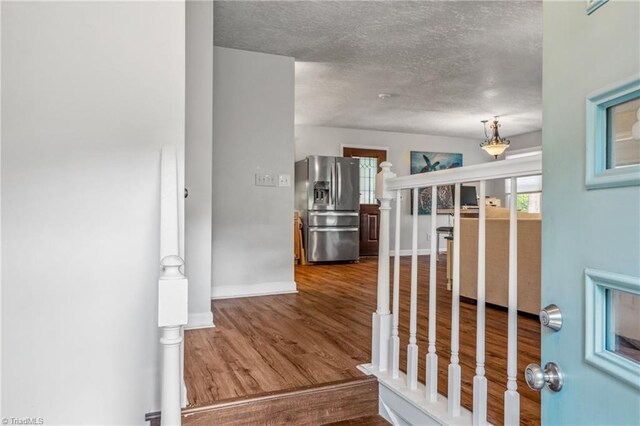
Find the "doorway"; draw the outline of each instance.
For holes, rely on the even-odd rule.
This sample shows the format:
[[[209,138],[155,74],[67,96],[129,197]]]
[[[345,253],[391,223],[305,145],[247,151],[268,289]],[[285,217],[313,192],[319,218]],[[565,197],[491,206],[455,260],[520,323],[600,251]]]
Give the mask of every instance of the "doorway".
[[[359,248],[361,256],[376,256],[378,253],[379,231],[379,206],[375,196],[375,182],[377,173],[381,170],[380,164],[387,160],[387,150],[383,149],[360,148],[354,147],[343,147],[343,156],[357,158],[360,160],[359,176],[360,190],[360,200],[359,231],[360,237]]]

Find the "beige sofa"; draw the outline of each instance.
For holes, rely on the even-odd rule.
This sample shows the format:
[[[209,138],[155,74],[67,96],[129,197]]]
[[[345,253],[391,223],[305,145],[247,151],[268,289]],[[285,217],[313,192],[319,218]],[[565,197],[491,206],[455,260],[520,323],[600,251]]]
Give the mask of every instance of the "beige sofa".
[[[541,215],[518,212],[518,310],[533,314],[538,314],[540,309],[541,264]],[[504,307],[508,306],[509,225],[509,210],[504,208],[486,207],[486,302]],[[461,218],[460,285],[460,295],[467,298],[477,299],[477,262],[478,240],[478,218]]]

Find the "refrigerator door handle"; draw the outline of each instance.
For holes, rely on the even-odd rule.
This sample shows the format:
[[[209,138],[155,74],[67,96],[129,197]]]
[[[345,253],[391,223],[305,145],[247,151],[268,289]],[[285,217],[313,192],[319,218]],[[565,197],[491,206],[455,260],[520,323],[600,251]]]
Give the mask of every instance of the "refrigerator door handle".
[[[314,228],[310,227],[309,230],[311,232],[355,232],[359,231],[359,228],[355,227],[330,227]]]
[[[342,176],[341,165],[341,161],[336,161],[337,177],[337,192],[336,190],[337,195],[336,206],[340,204],[341,198]]]
[[[318,212],[313,211],[309,212],[310,217],[311,216],[359,216],[359,212],[330,212],[332,211],[326,212]]]
[[[336,186],[335,183],[335,166],[331,166],[331,176],[330,191],[330,195],[329,204],[335,207],[336,198],[335,195]]]

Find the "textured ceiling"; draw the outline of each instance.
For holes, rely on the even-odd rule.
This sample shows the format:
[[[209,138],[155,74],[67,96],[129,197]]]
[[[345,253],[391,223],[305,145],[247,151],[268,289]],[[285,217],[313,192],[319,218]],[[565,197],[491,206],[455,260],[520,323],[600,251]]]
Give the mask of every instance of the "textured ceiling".
[[[296,124],[356,128],[465,137],[481,139],[483,135],[481,121],[500,114],[503,136],[515,135],[540,129],[542,124],[542,1],[295,1],[215,1],[215,45],[232,48],[290,56],[296,59]],[[393,96],[385,100],[378,99],[378,93],[389,93]]]

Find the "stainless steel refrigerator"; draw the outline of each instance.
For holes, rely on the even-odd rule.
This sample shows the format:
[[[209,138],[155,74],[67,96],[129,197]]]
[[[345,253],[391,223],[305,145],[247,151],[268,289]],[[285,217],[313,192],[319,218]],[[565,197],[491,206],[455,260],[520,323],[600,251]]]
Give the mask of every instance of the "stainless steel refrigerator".
[[[295,163],[295,183],[296,209],[300,211],[303,222],[303,236],[306,258],[308,263],[335,261],[356,261],[359,256],[359,164],[358,158],[342,157],[311,156]]]

